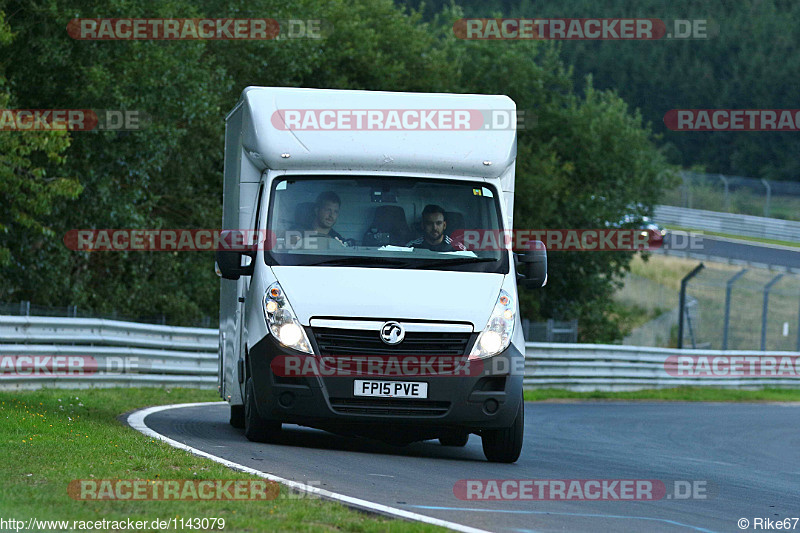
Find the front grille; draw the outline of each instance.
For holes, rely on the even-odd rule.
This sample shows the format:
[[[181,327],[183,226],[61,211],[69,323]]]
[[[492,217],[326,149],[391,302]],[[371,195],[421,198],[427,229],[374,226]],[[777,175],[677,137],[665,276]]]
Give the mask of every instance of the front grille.
[[[457,356],[466,355],[471,333],[453,332],[407,332],[403,341],[395,346],[387,345],[380,339],[378,330],[358,330],[314,327],[312,331],[321,355],[325,356],[346,355],[378,355]]]
[[[335,411],[346,414],[356,414],[402,416],[441,416],[447,413],[451,403],[446,401],[391,399],[369,398],[330,398],[331,406]]]

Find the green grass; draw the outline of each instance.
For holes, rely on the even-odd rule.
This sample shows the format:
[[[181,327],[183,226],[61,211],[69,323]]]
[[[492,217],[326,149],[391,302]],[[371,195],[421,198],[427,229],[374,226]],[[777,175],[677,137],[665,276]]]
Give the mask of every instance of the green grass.
[[[660,307],[651,307],[634,304],[630,305],[625,302],[617,302],[615,301],[611,307],[610,318],[616,318],[623,336],[627,335],[633,330],[656,318],[667,310]]]
[[[690,387],[678,387],[666,389],[653,389],[637,391],[611,392],[576,392],[563,389],[541,389],[528,391],[524,393],[526,401],[571,400],[647,400],[670,401],[715,402],[789,402],[800,401],[800,389],[784,389],[770,388],[759,390],[742,390]]]
[[[217,400],[216,392],[186,389],[121,389],[55,390],[0,392],[0,455],[3,461],[4,482],[0,487],[0,516],[4,518],[81,521],[110,520],[144,520],[180,518],[225,518],[225,531],[315,531],[394,532],[441,531],[437,527],[362,514],[336,503],[292,494],[282,486],[279,498],[269,501],[80,501],[71,499],[67,492],[69,481],[84,479],[258,479],[232,470],[212,461],[200,458],[134,431],[118,420],[119,415],[137,408],[153,405]],[[589,399],[707,401],[800,401],[800,390],[770,389],[755,391],[685,388],[674,389],[611,393],[581,393],[562,390],[538,390],[525,392],[526,400]]]
[[[314,531],[395,532],[444,531],[442,528],[369,515],[355,511],[337,503],[291,493],[282,486],[280,497],[270,501],[79,501],[68,497],[67,488],[70,481],[84,479],[240,479],[245,480],[258,478],[231,470],[212,461],[195,456],[148,437],[122,424],[117,418],[120,414],[142,407],[167,404],[219,400],[215,391],[149,388],[131,389],[113,389],[16,391],[0,392],[0,454],[4,481],[0,486],[0,518],[26,520],[32,517],[48,520],[144,520],[180,518],[225,518],[225,531]]]
[[[702,235],[714,236],[760,243],[786,246],[791,247],[800,248],[800,243],[790,241],[786,241],[747,236],[736,235],[704,230],[699,230],[672,225],[665,225],[665,228],[671,230],[687,232],[696,232],[704,234]]]
[[[631,273],[656,283],[676,292],[680,289],[681,280],[695,267],[701,262],[697,260],[656,254],[649,256],[646,262],[641,255],[636,254],[630,263]],[[716,264],[704,261],[705,264],[729,271],[733,274],[742,268],[724,264]],[[642,304],[647,302],[648,294],[643,294],[642,299]],[[677,299],[674,303],[677,307]]]

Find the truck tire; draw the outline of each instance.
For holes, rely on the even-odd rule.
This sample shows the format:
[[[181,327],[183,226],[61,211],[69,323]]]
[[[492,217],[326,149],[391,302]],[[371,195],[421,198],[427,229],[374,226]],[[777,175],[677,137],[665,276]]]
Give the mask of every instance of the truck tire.
[[[469,433],[465,432],[461,432],[456,434],[451,434],[439,437],[439,441],[441,445],[445,446],[458,447],[463,447],[467,444],[469,437]]]
[[[240,429],[245,427],[245,409],[244,405],[230,405],[230,423],[234,428],[238,428]]]
[[[280,433],[282,423],[265,419],[259,414],[257,409],[253,383],[252,378],[248,378],[245,390],[245,435],[248,440],[255,442],[274,442]]]
[[[507,463],[513,463],[520,457],[523,442],[524,426],[524,401],[521,400],[518,412],[511,426],[507,428],[492,430],[484,430],[481,435],[483,451],[488,461],[492,462]]]

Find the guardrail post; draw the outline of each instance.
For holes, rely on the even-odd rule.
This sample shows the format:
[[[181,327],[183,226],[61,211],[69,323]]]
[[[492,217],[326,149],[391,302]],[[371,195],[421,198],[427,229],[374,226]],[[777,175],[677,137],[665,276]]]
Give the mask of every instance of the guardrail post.
[[[23,316],[30,316],[30,308],[31,302],[29,301],[20,301],[20,315]]]
[[[766,179],[761,179],[762,184],[766,187],[766,196],[764,208],[764,217],[769,217],[770,210],[771,194],[771,187],[769,183]]]
[[[768,309],[769,293],[773,285],[779,281],[784,275],[782,273],[777,275],[764,286],[762,321],[762,326],[760,348],[761,351],[766,351],[766,337],[767,319]]]
[[[682,182],[680,189],[681,191],[681,206],[685,208],[689,208],[689,200],[688,202],[689,194],[689,186],[687,178],[687,175],[685,171],[681,171],[680,174]]]
[[[727,350],[728,348],[729,327],[730,311],[730,305],[732,289],[733,284],[745,274],[749,269],[742,269],[742,270],[729,279],[726,283],[725,308],[724,309],[724,320],[723,337],[722,350]]]
[[[719,178],[723,181],[724,185],[724,198],[725,210],[730,213],[731,209],[729,193],[729,181],[723,174],[718,174]]]
[[[686,202],[684,206],[688,208],[692,208],[693,203],[692,188],[692,181],[695,175],[684,172],[682,176],[686,193]]]
[[[697,348],[697,345],[693,326],[691,318],[691,312],[687,309],[686,316],[686,322],[689,330],[689,334],[691,342],[691,345],[693,349]],[[687,308],[692,308],[692,306],[697,306],[697,299],[691,297],[691,301],[687,304]]]
[[[797,338],[797,342],[796,351],[800,352],[800,307],[798,310],[798,319]]]
[[[696,267],[681,280],[681,284],[679,300],[679,313],[678,336],[678,349],[683,349],[683,341],[684,319],[685,311],[686,289],[687,283],[704,268],[704,264],[702,262]]]

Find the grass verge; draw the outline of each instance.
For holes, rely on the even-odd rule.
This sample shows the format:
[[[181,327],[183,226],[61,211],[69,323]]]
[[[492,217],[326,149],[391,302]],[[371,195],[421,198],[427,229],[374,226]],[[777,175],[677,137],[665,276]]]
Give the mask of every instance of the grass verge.
[[[567,399],[580,400],[645,400],[668,401],[717,402],[785,402],[800,401],[800,389],[787,389],[769,388],[758,390],[738,390],[701,387],[678,387],[666,389],[652,389],[636,391],[608,392],[599,391],[587,392],[577,392],[564,389],[547,389],[529,390],[524,393],[526,401],[542,401]]]
[[[680,257],[652,254],[645,261],[639,253],[632,260],[630,264],[632,274],[648,279],[676,292],[680,289],[681,280],[702,261]],[[713,270],[719,270],[732,275],[743,268],[739,266],[703,261],[707,268],[703,273]],[[677,305],[677,299],[674,304]]]
[[[631,308],[637,306],[645,309],[654,305],[669,308],[677,305],[681,279],[701,262],[697,260],[653,254],[646,261],[638,254],[630,263],[631,275],[626,278],[624,288],[615,295],[615,300]],[[703,261],[706,267],[687,285],[687,295],[696,301],[691,331],[685,342],[693,335],[699,348],[722,349],[723,342],[726,290],[726,283],[744,267],[707,261]],[[764,291],[765,287],[777,274],[763,268],[747,267],[747,272],[733,285],[731,295],[728,350],[760,350]],[[797,342],[798,298],[800,286],[796,277],[786,275],[770,290],[766,334],[766,351],[796,351]]]
[[[26,520],[33,518],[48,520],[87,521],[104,520],[145,520],[181,518],[225,518],[224,531],[310,531],[401,532],[444,531],[444,528],[363,514],[336,503],[293,493],[282,487],[279,498],[267,501],[158,501],[127,500],[85,501],[71,499],[66,490],[70,481],[85,479],[138,479],[251,480],[260,478],[233,471],[212,461],[197,457],[145,436],[121,423],[117,418],[120,414],[145,406],[218,400],[216,392],[190,389],[120,388],[116,389],[13,391],[0,392],[0,455],[3,461],[3,482],[0,486],[0,518]]]

